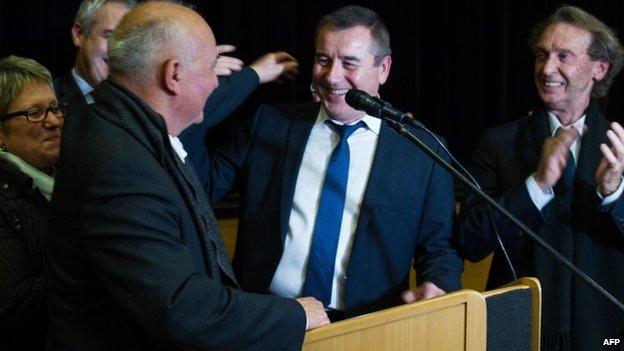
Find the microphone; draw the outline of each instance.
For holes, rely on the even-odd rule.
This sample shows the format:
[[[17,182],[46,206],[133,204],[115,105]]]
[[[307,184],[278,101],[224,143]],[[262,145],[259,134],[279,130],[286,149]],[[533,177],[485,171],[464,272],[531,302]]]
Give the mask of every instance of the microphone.
[[[400,123],[406,123],[418,129],[424,129],[424,125],[415,119],[393,107],[387,102],[375,97],[371,96],[365,92],[357,89],[351,89],[346,93],[345,100],[347,104],[357,110],[361,110],[374,117],[385,119]]]

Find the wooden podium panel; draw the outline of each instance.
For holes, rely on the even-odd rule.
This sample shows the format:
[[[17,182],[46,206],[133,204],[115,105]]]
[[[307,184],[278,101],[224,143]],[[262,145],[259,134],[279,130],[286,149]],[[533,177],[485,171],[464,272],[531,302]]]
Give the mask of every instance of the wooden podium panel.
[[[486,350],[486,332],[485,301],[481,294],[470,290],[463,290],[435,298],[392,308],[335,323],[306,333],[303,347],[304,351],[351,350],[373,351],[394,350],[442,350],[446,351],[461,350]]]

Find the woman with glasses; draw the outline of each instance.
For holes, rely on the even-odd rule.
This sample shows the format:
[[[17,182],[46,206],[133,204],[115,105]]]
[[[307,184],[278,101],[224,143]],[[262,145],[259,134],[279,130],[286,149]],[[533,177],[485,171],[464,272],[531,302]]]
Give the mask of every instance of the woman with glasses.
[[[46,287],[43,264],[43,238],[45,234],[48,209],[54,182],[54,166],[59,157],[61,133],[65,108],[59,105],[55,97],[50,74],[47,69],[32,59],[10,56],[0,60],[0,350],[25,349],[43,349],[47,320],[45,297]]]

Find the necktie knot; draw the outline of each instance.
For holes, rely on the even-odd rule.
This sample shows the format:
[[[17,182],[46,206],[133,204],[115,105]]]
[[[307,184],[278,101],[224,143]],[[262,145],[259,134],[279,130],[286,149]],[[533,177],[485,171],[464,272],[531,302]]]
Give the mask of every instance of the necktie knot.
[[[363,121],[359,121],[358,123],[350,125],[345,125],[337,124],[329,119],[325,122],[341,137],[341,141],[347,139],[358,129],[365,126],[365,123]]]
[[[570,149],[568,153],[568,159],[567,168],[572,167],[575,169],[576,165],[576,161],[574,155],[572,151],[572,149]],[[560,127],[559,126],[555,132],[555,135],[561,132],[567,128],[565,128],[561,126]],[[569,127],[572,128],[576,128],[574,127]]]

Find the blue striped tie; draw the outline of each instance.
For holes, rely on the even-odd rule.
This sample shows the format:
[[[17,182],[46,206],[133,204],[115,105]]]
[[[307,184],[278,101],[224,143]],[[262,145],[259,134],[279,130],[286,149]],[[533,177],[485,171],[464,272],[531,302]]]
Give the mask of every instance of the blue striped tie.
[[[359,128],[366,125],[361,121],[353,125],[338,125],[329,120],[325,121],[340,137],[340,141],[331,154],[321,192],[320,200],[314,227],[305,280],[303,288],[303,296],[312,296],[322,302],[327,307],[331,300],[332,285],[337,247],[344,208],[349,166],[350,152],[347,140],[352,133]]]

